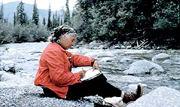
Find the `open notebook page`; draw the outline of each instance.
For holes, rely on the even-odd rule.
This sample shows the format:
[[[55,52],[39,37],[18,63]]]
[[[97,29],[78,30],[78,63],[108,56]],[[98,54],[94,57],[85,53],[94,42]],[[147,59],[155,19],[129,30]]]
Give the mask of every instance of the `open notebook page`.
[[[95,69],[94,72],[91,66],[80,66],[82,67],[78,67],[72,68],[71,72],[74,73],[81,71],[82,71],[82,69],[86,70],[85,76],[82,78],[81,77],[81,81],[89,80],[101,74],[101,72],[100,71]]]

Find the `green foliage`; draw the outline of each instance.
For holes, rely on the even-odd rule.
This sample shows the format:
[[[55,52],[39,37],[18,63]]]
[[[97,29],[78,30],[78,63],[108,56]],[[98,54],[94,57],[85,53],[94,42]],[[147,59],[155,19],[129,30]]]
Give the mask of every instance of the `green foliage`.
[[[49,5],[48,18],[47,27],[50,31],[52,29],[51,25],[52,27],[51,20],[51,8],[49,3]]]
[[[17,7],[17,11],[18,12],[14,13],[14,20],[13,25],[14,25],[13,27],[11,23],[8,23],[8,20],[2,19],[4,20],[0,20],[0,44],[13,42],[14,43],[28,42],[32,42],[47,41],[47,37],[50,35],[50,31],[48,30],[46,24],[45,19],[44,17],[43,24],[44,25],[38,25],[39,19],[38,11],[36,3],[36,0],[35,1],[34,7],[33,11],[32,20],[28,20],[27,17],[27,16],[24,10],[24,5],[22,1],[21,1]],[[49,18],[50,20],[51,11],[49,11]],[[50,25],[51,28],[51,23]],[[51,20],[49,21],[51,22]],[[59,23],[59,20],[58,21]]]
[[[10,41],[13,41],[12,34],[13,30],[12,25],[7,23],[3,22],[0,21],[0,44],[12,42]]]
[[[3,14],[4,10],[3,12],[4,7],[3,6],[3,2],[0,7],[0,21],[4,20],[3,19],[4,13]]]
[[[78,31],[79,37],[78,39],[82,40],[83,38],[85,41],[89,41],[87,42],[91,41],[92,35],[92,30],[91,21],[90,23],[92,16],[90,12],[91,10],[90,6],[91,8],[91,1],[87,0],[78,0],[78,4],[76,6],[77,10],[73,12],[75,13],[72,13],[77,15],[73,15],[72,22],[72,26]]]
[[[17,18],[17,22],[21,24],[21,25],[26,24],[28,23],[27,14],[25,12],[24,7],[24,3],[21,1],[18,6],[17,9],[17,16],[16,14]]]
[[[32,42],[36,41],[37,42],[42,41],[46,41],[47,37],[49,34],[49,33],[46,28],[45,26],[38,27],[38,26],[33,23],[27,25],[23,25],[17,24],[14,26],[13,35],[12,33],[14,40],[15,38],[15,42],[21,43],[22,42]]]
[[[60,19],[58,15],[57,10],[55,14],[53,14],[52,24],[52,28],[56,28],[58,25],[59,27]]]
[[[15,26],[17,22],[17,17],[15,12],[14,14],[14,18],[13,16],[14,20],[13,22],[14,26]]]
[[[97,6],[97,4],[95,5],[93,10],[95,11],[91,11],[91,12],[93,16],[94,20],[92,20],[92,26],[94,29],[95,27],[94,32],[96,32],[96,34],[92,36],[96,39],[98,39],[98,38],[102,41],[110,41],[114,39],[118,35],[117,28],[117,19],[116,14],[117,8],[114,4],[115,2],[108,1],[106,2],[100,2]]]
[[[118,43],[119,41],[121,42],[131,40],[138,40],[146,38],[147,30],[150,29],[155,29],[160,28],[165,30],[165,28],[172,28],[170,29],[176,28],[179,26],[180,20],[179,15],[180,17],[180,10],[179,8],[180,2],[177,0],[170,1],[162,0],[110,0],[106,1],[104,0],[78,0],[71,19],[73,27],[77,30],[80,35],[80,40],[84,40],[88,42],[93,41],[91,40],[112,41]]]
[[[154,24],[154,28],[160,28],[164,29],[169,28],[173,28],[178,27],[179,23],[178,21],[179,13],[178,11],[180,11],[179,9],[179,5],[178,5],[174,2],[173,1],[167,2],[166,2],[163,0],[161,1],[159,1],[159,3],[157,5],[158,8],[155,9],[157,10],[153,15],[156,19],[155,23]]]
[[[41,24],[46,25],[46,20],[47,19],[43,18],[43,23]]]
[[[35,0],[33,10],[32,20],[34,24],[35,23],[37,25],[38,25],[39,19],[39,15],[37,6],[36,1],[37,0]]]
[[[48,32],[46,26],[43,25],[38,27],[38,26],[33,23],[31,23],[27,25],[16,24],[15,26],[10,25],[12,24],[5,23],[0,22],[0,44],[5,43],[13,42],[14,44],[14,42],[18,43],[25,42],[33,42],[46,41],[48,36],[50,35],[50,34],[49,30]]]
[[[64,23],[67,25],[71,25],[70,18],[69,3],[69,0],[66,0],[66,9],[64,19]]]

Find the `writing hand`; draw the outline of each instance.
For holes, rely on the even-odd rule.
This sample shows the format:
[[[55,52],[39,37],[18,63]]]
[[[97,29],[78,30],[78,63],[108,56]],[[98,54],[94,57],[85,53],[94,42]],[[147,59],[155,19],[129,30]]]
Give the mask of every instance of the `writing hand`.
[[[81,78],[83,78],[86,72],[86,70],[82,69],[82,70],[78,72]]]
[[[95,69],[100,70],[99,67],[98,61],[96,60],[95,59],[93,66],[93,72]]]

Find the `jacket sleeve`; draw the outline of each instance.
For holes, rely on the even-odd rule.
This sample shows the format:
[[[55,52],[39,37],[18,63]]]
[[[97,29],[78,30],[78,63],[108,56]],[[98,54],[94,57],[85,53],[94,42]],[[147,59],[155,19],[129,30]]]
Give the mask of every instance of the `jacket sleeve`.
[[[73,75],[73,73],[69,71],[65,71],[65,63],[64,59],[65,60],[63,56],[63,52],[59,53],[59,50],[58,52],[54,51],[51,51],[47,52],[45,56],[47,57],[45,58],[49,69],[49,74],[52,81],[55,85],[60,86],[67,86],[72,85],[76,83],[80,83],[80,75],[78,73],[74,73]]]
[[[90,58],[86,56],[80,55],[72,55],[72,62],[73,66],[92,66],[93,61],[94,63],[94,58]]]

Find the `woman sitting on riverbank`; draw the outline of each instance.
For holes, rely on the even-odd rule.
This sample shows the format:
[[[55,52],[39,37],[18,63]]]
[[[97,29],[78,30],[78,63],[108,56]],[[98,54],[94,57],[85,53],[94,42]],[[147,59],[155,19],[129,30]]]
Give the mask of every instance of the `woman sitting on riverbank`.
[[[104,97],[102,98],[108,97],[112,97],[114,96],[121,97],[126,104],[130,101],[134,101],[142,95],[142,87],[143,86],[139,85],[138,86],[135,93],[132,93],[128,94],[115,87],[108,83],[106,77],[102,74],[88,81],[84,82],[83,83],[80,79],[84,77],[86,71],[82,69],[82,70],[76,73],[72,73],[71,70],[73,66],[92,66],[94,70],[95,69],[99,70],[99,68],[98,61],[93,58],[91,58],[81,55],[74,55],[67,51],[70,47],[74,45],[77,35],[76,31],[68,26],[63,25],[55,29],[50,39],[51,43],[49,43],[42,53],[39,63],[39,67],[34,82],[36,86],[40,86],[43,88],[44,94],[48,97],[54,97],[66,99],[78,99],[85,96],[95,95],[98,94],[98,95]]]

